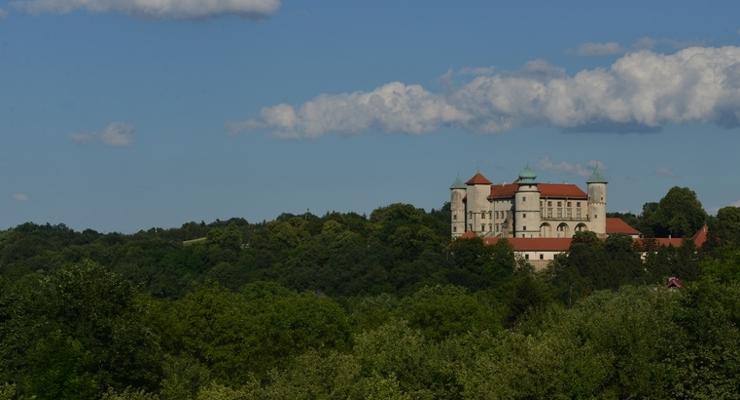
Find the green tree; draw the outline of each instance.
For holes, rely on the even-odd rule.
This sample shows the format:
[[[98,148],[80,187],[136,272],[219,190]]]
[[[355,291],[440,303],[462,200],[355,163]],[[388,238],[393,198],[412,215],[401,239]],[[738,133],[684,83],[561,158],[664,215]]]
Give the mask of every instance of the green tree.
[[[694,191],[685,187],[673,187],[668,192],[660,201],[656,209],[647,215],[643,215],[652,229],[653,233],[658,236],[690,237],[700,229],[705,223],[707,219],[707,215],[696,195]]]

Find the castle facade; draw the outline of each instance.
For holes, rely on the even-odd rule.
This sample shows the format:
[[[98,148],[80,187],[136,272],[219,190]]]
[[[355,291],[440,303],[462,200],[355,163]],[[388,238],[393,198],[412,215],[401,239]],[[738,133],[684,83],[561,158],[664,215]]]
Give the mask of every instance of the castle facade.
[[[472,234],[486,238],[571,238],[576,231],[592,231],[602,238],[607,235],[607,182],[597,168],[587,181],[587,193],[574,184],[538,183],[535,172],[526,167],[513,183],[494,184],[479,172],[464,183],[458,178],[451,187],[451,237],[455,238]]]

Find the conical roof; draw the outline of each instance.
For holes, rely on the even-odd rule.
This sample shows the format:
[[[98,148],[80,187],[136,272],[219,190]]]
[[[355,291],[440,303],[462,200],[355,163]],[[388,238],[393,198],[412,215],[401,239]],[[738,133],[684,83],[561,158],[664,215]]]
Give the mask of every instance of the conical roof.
[[[519,177],[519,183],[535,183],[536,181],[536,174],[528,165],[520,172]]]
[[[591,175],[587,181],[587,183],[607,183],[607,181],[601,173],[599,168],[600,167],[596,166],[593,171]]]
[[[451,186],[450,189],[466,189],[466,186],[460,178],[458,175],[455,180]]]
[[[475,175],[466,182],[467,185],[490,185],[493,183],[490,181],[484,176],[479,172],[478,171]]]

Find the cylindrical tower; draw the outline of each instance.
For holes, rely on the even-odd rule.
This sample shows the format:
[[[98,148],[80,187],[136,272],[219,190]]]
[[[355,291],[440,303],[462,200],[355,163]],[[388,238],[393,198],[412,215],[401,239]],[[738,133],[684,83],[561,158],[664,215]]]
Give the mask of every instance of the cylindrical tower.
[[[540,193],[536,181],[536,174],[527,166],[520,174],[517,182],[519,186],[515,194],[514,213],[514,228],[513,237],[518,237],[535,238],[540,236],[541,213],[540,204]]]
[[[463,235],[466,230],[466,215],[465,204],[466,186],[458,176],[450,188],[451,192],[450,208],[451,210],[451,237],[454,239]]]
[[[489,197],[491,193],[491,182],[479,172],[466,182],[466,230],[471,231],[480,236],[490,233],[493,229],[493,222]]]
[[[587,182],[588,194],[588,211],[589,227],[591,231],[602,237],[606,236],[606,216],[607,194],[607,182],[600,172],[598,167],[596,167]]]

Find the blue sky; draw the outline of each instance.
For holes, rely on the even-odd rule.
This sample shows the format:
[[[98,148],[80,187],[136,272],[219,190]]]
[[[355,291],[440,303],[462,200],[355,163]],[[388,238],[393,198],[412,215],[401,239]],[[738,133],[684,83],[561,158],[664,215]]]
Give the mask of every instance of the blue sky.
[[[543,181],[582,183],[592,165],[599,163],[610,181],[609,210],[638,212],[644,202],[658,200],[673,185],[694,188],[707,210],[740,202],[740,62],[740,5],[736,2],[609,2],[375,1],[371,2],[323,1],[233,0],[223,7],[168,0],[147,8],[148,0],[38,0],[0,1],[0,192],[0,229],[27,221],[65,223],[71,227],[130,232],[155,226],[172,227],[187,222],[240,216],[256,222],[287,212],[355,211],[364,213],[393,202],[408,202],[427,209],[441,206],[456,175],[466,178],[478,169],[495,182],[510,181],[528,163]]]

